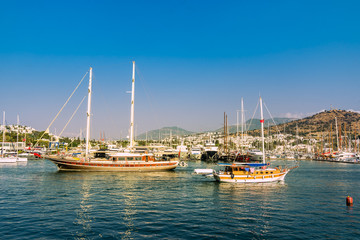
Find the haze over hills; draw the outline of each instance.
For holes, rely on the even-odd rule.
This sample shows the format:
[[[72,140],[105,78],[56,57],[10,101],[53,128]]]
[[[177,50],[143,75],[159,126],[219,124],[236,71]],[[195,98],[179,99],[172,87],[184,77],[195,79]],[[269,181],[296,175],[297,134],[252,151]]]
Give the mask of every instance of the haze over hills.
[[[265,127],[277,125],[293,121],[294,120],[296,120],[296,118],[275,118],[273,119],[265,119],[264,121]],[[261,125],[260,123],[260,119],[255,119],[254,117],[254,119],[246,121],[246,123],[244,127],[245,128],[244,131],[250,131],[256,129],[260,129]],[[229,133],[236,133],[237,129],[237,126],[235,125],[230,125],[232,126],[228,126],[228,129]],[[224,128],[223,127],[216,130],[214,131],[219,132],[223,132],[224,130]],[[241,130],[241,125],[239,122],[239,133]]]
[[[164,127],[160,129],[157,129],[149,131],[146,133],[141,134],[136,137],[136,140],[144,140],[148,139],[149,140],[158,140],[171,137],[170,136],[170,135],[175,136],[181,136],[194,134],[194,132],[188,131],[184,129],[175,126],[171,127]]]
[[[171,135],[174,136],[181,136],[195,134],[196,132],[189,131],[175,126],[171,127],[166,127],[159,129],[152,130],[141,134],[136,137],[136,140],[143,140],[147,139],[150,140],[157,140],[167,138]],[[275,121],[276,125],[292,121],[295,119],[293,118],[274,118],[274,121],[270,119],[265,120],[265,126],[273,126]],[[246,129],[250,131],[250,130],[259,129],[260,127],[260,119],[254,119],[252,121],[250,120],[249,119],[246,123]],[[236,133],[237,128],[236,124],[228,127],[230,133]],[[219,128],[219,129],[211,131],[206,131],[209,132],[218,132],[222,133],[223,132],[223,128]],[[239,131],[241,131],[241,127],[239,124]]]

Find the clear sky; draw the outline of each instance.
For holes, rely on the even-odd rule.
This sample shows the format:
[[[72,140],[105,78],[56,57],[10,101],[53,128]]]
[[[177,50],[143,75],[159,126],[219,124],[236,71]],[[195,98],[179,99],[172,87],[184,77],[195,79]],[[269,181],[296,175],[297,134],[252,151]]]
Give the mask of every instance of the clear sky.
[[[281,117],[288,116],[301,117],[326,109],[334,108],[360,110],[360,1],[198,1],[194,0],[170,1],[18,1],[1,1],[0,16],[0,111],[6,111],[7,123],[16,123],[16,115],[19,114],[21,123],[42,130],[46,128],[88,69],[94,67],[92,137],[98,137],[101,130],[108,137],[118,138],[128,135],[130,116],[130,94],[125,92],[131,90],[132,61],[136,60],[135,123],[137,134],[165,126],[177,126],[194,131],[215,129],[223,125],[223,111],[227,112],[230,124],[236,124],[236,110],[240,109],[240,98],[244,97],[247,118],[252,115],[260,93],[273,116]],[[88,90],[86,79],[50,130],[59,133]],[[65,135],[75,134],[86,127],[86,101],[66,130]]]

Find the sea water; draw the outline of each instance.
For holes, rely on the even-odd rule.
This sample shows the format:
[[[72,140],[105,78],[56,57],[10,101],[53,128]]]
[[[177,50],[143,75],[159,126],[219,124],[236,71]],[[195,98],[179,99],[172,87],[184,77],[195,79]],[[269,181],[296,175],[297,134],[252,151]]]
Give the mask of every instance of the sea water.
[[[360,165],[306,161],[299,162],[299,168],[293,170],[286,177],[285,181],[276,183],[252,184],[217,183],[213,179],[191,174],[195,168],[218,168],[217,166],[200,162],[189,162],[189,166],[184,168],[179,167],[173,171],[149,173],[79,172],[58,172],[56,166],[48,160],[39,160],[21,164],[0,164],[0,239],[360,239]],[[354,207],[347,207],[345,203],[348,195],[354,198]],[[289,162],[272,162],[275,165]]]

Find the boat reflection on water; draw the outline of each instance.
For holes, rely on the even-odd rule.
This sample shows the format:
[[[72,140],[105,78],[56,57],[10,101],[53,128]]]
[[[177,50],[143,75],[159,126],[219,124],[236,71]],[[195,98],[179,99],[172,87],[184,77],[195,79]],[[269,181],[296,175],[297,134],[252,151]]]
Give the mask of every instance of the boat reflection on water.
[[[167,172],[144,172],[140,174],[128,173],[124,172],[120,173],[116,172],[59,172],[55,173],[61,181],[74,183],[78,185],[73,187],[79,190],[79,200],[74,207],[76,215],[73,222],[76,227],[73,231],[74,238],[85,239],[96,237],[105,238],[110,238],[133,239],[138,231],[136,222],[139,222],[139,213],[150,204],[154,201],[154,195],[159,195],[157,199],[162,197],[156,191],[158,182],[171,181],[176,181],[180,178],[178,174],[172,170]],[[111,208],[111,213],[108,212]]]
[[[17,163],[15,162],[13,163],[0,163],[0,168],[12,167],[16,167],[17,165]]]
[[[86,238],[88,234],[91,230],[91,223],[94,219],[94,217],[91,217],[90,212],[92,206],[89,202],[90,196],[90,191],[91,185],[88,181],[84,181],[82,185],[80,193],[81,195],[81,199],[79,208],[76,212],[76,218],[73,223],[77,225],[83,226],[81,228],[82,231],[77,231],[75,236],[81,239]]]
[[[0,168],[13,167],[21,166],[25,166],[27,165],[27,161],[25,162],[21,162],[5,163],[0,163]]]

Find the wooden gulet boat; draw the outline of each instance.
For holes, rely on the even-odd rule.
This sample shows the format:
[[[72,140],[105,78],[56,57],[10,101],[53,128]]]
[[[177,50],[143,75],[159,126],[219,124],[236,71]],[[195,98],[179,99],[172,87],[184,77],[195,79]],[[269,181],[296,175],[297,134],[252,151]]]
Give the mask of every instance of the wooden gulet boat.
[[[222,182],[245,183],[256,183],[271,182],[280,181],[284,180],[286,175],[288,174],[290,170],[297,167],[297,166],[290,168],[281,168],[280,166],[275,168],[270,168],[268,163],[265,162],[264,131],[264,122],[262,104],[262,99],[260,96],[260,103],[261,119],[260,121],[261,125],[262,143],[262,147],[263,163],[248,163],[218,164],[222,166],[226,166],[224,170],[217,171],[213,171],[213,176],[217,181]]]
[[[280,181],[284,180],[284,179],[287,174],[292,168],[286,168],[282,169],[280,166],[275,168],[271,168],[266,166],[266,164],[261,164],[251,163],[247,164],[239,163],[238,164],[234,163],[235,164],[221,164],[222,166],[226,166],[224,170],[213,173],[215,179],[220,182],[248,183],[256,183],[269,182]]]
[[[97,157],[88,159],[68,156],[49,155],[47,158],[56,164],[59,170],[64,171],[118,171],[123,172],[146,171],[163,171],[175,169],[178,165],[178,161],[168,161],[156,160],[152,154],[121,153],[117,153],[110,155],[104,155],[104,157]]]
[[[92,75],[92,68],[90,68],[89,80],[88,97],[87,124],[85,157],[67,156],[65,154],[61,155],[48,155],[46,158],[56,164],[59,171],[109,171],[128,172],[151,171],[163,171],[175,169],[179,163],[176,159],[164,160],[155,158],[153,154],[127,153],[116,153],[108,154],[104,152],[102,153],[98,152],[92,157],[90,157],[89,152],[90,120],[91,111]],[[133,62],[132,86],[131,109],[130,140],[130,149],[133,148],[134,128],[134,94],[135,72],[135,62]]]

